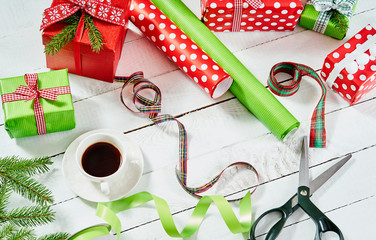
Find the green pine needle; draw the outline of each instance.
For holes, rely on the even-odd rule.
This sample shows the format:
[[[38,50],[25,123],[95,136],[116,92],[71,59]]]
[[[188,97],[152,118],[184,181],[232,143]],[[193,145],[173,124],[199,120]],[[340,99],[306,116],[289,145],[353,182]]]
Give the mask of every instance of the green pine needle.
[[[19,227],[30,226],[34,227],[52,222],[54,219],[54,213],[50,207],[48,206],[33,206],[29,207],[25,207],[13,209],[10,211],[4,214],[0,214],[0,222],[9,222]]]
[[[55,234],[51,234],[41,237],[42,238],[38,238],[38,240],[64,240],[68,239],[69,235],[68,233],[53,233]]]
[[[340,32],[347,32],[347,31],[349,27],[349,19],[342,14],[337,11],[334,11],[332,16],[330,20],[334,25],[336,29]]]
[[[92,17],[88,14],[86,14],[84,18],[85,27],[88,31],[89,40],[92,48],[93,52],[99,53],[100,50],[103,49],[103,44],[104,46],[102,35],[98,29],[94,24]]]
[[[13,156],[11,157],[0,158],[0,240],[18,240],[22,239],[29,240],[36,240],[33,229],[24,228],[26,226],[33,227],[49,223],[54,220],[55,213],[47,203],[53,203],[53,198],[51,192],[46,187],[30,177],[30,176],[47,172],[52,162],[50,158],[46,157],[26,159]],[[25,198],[38,204],[37,206],[21,207],[7,211],[8,200],[12,192],[16,192]],[[54,233],[43,237],[37,240],[65,240],[69,237],[67,233]]]
[[[68,24],[61,32],[52,37],[51,41],[47,43],[44,50],[47,55],[54,55],[70,42],[74,39],[79,22],[81,17],[81,13],[79,11],[74,14],[63,20],[61,22]],[[88,32],[89,39],[92,50],[97,53],[102,49],[104,44],[102,35],[98,29],[95,25],[92,18],[89,14],[85,14],[84,19],[84,27]]]
[[[1,180],[0,178],[0,185],[1,183],[0,190],[0,213],[1,215],[4,211],[5,213],[5,207],[8,203],[8,200],[10,196],[11,191],[10,188],[9,188],[6,180]]]
[[[62,20],[61,22],[71,24],[78,24],[80,20],[81,16],[81,15],[80,11],[77,11],[77,12],[70,16]]]
[[[51,159],[49,157],[45,157],[32,159],[25,159],[18,157],[6,157],[4,158],[0,158],[0,174],[3,173],[7,173],[15,171],[30,176],[37,174],[45,173],[45,172],[49,171],[49,167],[46,165],[51,165],[52,163]]]
[[[5,225],[1,228],[0,229],[0,238],[1,240],[6,239],[7,239],[7,236],[9,236],[15,228],[15,226],[11,224],[7,224]]]
[[[32,229],[28,229],[24,228],[23,229],[19,229],[16,231],[12,231],[10,235],[7,239],[8,240],[21,240],[19,239],[26,240],[34,240],[35,238],[35,236]]]
[[[48,203],[53,203],[53,197],[51,191],[37,181],[27,176],[22,175],[14,173],[1,173],[0,178],[6,178],[9,184],[13,191],[28,199],[33,202],[40,204],[40,205]]]
[[[44,52],[48,55],[53,55],[55,54],[61,49],[65,46],[71,41],[73,40],[77,29],[78,23],[72,23],[71,25],[67,25],[61,32],[52,37],[52,40],[45,45],[45,49]]]

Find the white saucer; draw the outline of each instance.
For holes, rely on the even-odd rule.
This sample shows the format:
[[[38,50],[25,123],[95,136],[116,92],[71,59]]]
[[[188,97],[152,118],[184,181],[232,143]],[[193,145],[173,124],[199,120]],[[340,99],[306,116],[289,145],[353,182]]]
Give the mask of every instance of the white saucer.
[[[142,175],[144,165],[142,153],[138,146],[122,133],[114,130],[102,129],[88,132],[80,136],[71,143],[65,152],[62,163],[63,173],[67,183],[71,190],[84,199],[94,202],[107,202],[117,200],[122,198],[137,185]],[[75,160],[75,152],[80,142],[84,137],[97,132],[109,133],[117,136],[123,141],[126,151],[126,158],[124,172],[121,176],[120,179],[110,186],[110,194],[107,195],[101,192],[99,184],[91,181],[82,174],[79,169]]]

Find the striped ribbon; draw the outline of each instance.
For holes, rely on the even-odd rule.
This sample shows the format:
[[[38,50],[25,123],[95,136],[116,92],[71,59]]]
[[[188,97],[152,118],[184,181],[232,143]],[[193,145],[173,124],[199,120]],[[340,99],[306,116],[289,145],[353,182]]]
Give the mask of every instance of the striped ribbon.
[[[264,5],[263,1],[261,0],[234,0],[234,10],[232,28],[232,32],[239,32],[241,28],[241,23],[243,8],[243,3],[247,3],[252,7],[255,9],[257,9]]]
[[[325,86],[323,82],[317,73],[311,68],[305,65],[289,62],[282,62],[273,66],[270,72],[268,80],[268,85],[271,91],[275,94],[281,96],[289,96],[294,94],[298,91],[301,81],[303,75],[307,75],[314,79],[320,86],[322,90],[322,94],[320,99],[314,110],[313,114],[311,118],[310,133],[310,147],[317,148],[325,148],[326,146],[325,116],[325,106],[326,90]],[[293,77],[292,82],[288,85],[283,85],[279,83],[276,79],[276,74],[282,72],[287,73]]]
[[[182,187],[191,195],[200,198],[203,196],[197,195],[206,191],[212,187],[220,178],[227,169],[234,166],[241,166],[251,170],[255,173],[258,180],[259,180],[259,176],[255,168],[250,164],[246,162],[236,162],[229,165],[209,182],[199,187],[187,187],[187,176],[188,172],[187,167],[187,134],[184,125],[174,117],[168,114],[158,115],[161,111],[161,93],[158,87],[147,79],[145,79],[142,72],[137,72],[128,77],[115,77],[115,80],[119,82],[124,82],[121,93],[121,101],[131,112],[136,112],[125,103],[123,92],[125,87],[129,84],[133,84],[133,101],[134,105],[140,113],[148,114],[152,121],[156,124],[158,124],[170,121],[174,121],[177,123],[179,130],[179,167],[176,171],[177,178]],[[155,92],[153,100],[144,97],[139,93],[147,88]],[[241,198],[229,200],[230,201],[237,201]],[[255,187],[251,193],[253,193],[256,189]]]
[[[38,75],[35,73],[31,74],[25,74],[24,78],[27,86],[22,85],[17,88],[15,92],[7,94],[2,95],[1,98],[3,103],[11,102],[16,101],[23,100],[27,101],[34,100],[33,106],[35,117],[38,135],[46,134],[47,130],[46,131],[46,126],[43,108],[40,102],[39,98],[47,99],[52,101],[56,101],[58,95],[70,94],[70,87],[68,86],[59,87],[44,89],[38,89]]]

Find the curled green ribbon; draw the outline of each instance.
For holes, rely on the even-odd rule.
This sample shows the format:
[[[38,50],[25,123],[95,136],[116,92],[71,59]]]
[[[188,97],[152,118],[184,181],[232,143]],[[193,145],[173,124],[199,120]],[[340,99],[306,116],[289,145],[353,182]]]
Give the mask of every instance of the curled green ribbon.
[[[70,240],[88,240],[96,237],[110,234],[110,227],[117,233],[117,239],[119,239],[121,230],[121,223],[116,213],[140,206],[150,201],[154,201],[155,205],[157,211],[163,227],[166,233],[171,237],[187,238],[191,236],[197,231],[205,216],[212,202],[216,205],[222,217],[230,231],[235,234],[249,232],[251,225],[252,216],[251,213],[251,195],[249,191],[239,202],[240,222],[234,213],[228,201],[222,196],[217,195],[213,196],[203,196],[197,204],[191,216],[183,230],[179,232],[174,222],[169,206],[165,200],[148,192],[140,192],[129,197],[115,201],[106,203],[99,203],[97,207],[97,216],[105,220],[110,226],[109,228],[105,226],[96,226],[81,231],[70,238]]]

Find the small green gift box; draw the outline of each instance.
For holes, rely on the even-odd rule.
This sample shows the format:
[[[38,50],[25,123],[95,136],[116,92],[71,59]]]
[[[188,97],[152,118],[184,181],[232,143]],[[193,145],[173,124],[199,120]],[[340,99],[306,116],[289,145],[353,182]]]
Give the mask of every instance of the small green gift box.
[[[11,138],[17,138],[61,131],[73,129],[75,126],[75,118],[68,77],[68,69],[63,69],[44,73],[32,74],[26,74],[23,76],[0,79],[0,91],[3,104],[5,124],[5,128]]]
[[[315,31],[332,37],[338,39],[343,39],[347,32],[349,26],[349,22],[352,16],[356,6],[357,0],[312,0],[308,1],[301,16],[299,23],[300,26],[310,29]]]

